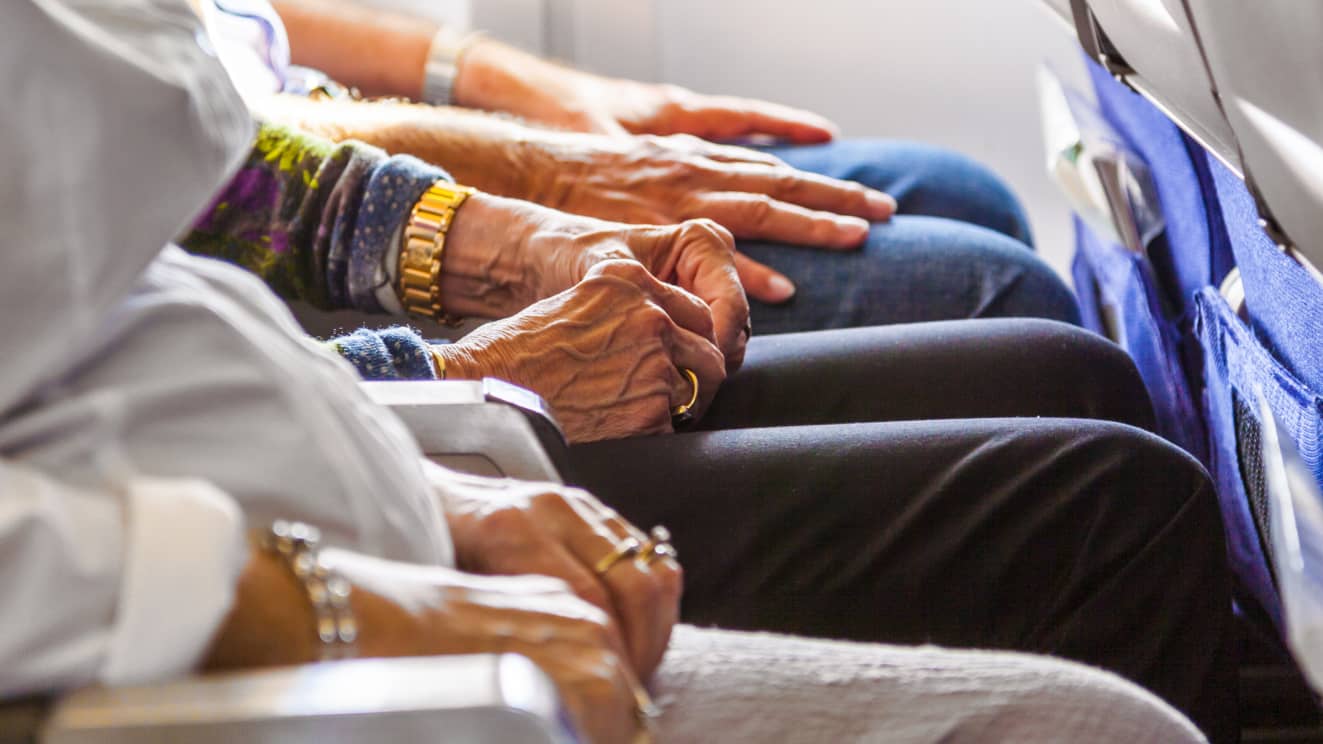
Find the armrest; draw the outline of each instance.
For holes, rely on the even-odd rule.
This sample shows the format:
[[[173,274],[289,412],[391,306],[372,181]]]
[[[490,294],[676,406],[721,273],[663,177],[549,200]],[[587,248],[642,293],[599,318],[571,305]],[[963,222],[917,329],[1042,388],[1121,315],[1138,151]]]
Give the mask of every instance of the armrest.
[[[488,378],[480,381],[363,382],[362,387],[373,400],[392,409],[410,429],[427,456],[442,465],[473,474],[561,483],[567,458],[567,443],[559,426],[541,398],[532,392],[497,379]]]
[[[47,744],[150,744],[185,741],[195,744],[218,744],[238,741],[314,744],[326,741],[405,744],[414,742],[461,741],[482,744],[573,744],[577,740],[551,681],[527,659],[512,654],[348,661],[191,678],[167,684],[128,688],[88,688],[54,703],[37,737],[0,734],[7,741],[38,741]]]
[[[479,381],[362,382],[367,394],[380,404],[390,407],[409,427],[425,453],[437,463],[456,470],[480,475],[562,483],[567,447],[562,431],[546,405],[536,394],[503,381],[489,378]],[[394,319],[347,310],[329,313],[298,301],[289,303],[290,310],[306,331],[315,337],[330,338],[344,328],[375,327]],[[473,319],[460,328],[449,328],[415,317],[408,319],[425,338],[457,338],[481,323]]]

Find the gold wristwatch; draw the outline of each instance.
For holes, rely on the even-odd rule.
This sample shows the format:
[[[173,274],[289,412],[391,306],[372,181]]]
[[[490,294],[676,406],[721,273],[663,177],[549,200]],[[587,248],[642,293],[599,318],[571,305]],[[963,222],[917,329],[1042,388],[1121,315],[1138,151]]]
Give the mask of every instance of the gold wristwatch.
[[[414,206],[404,233],[398,268],[397,290],[403,307],[409,314],[421,316],[455,326],[461,320],[445,314],[440,297],[440,278],[446,235],[456,212],[468,197],[476,192],[470,188],[439,181],[430,187]]]

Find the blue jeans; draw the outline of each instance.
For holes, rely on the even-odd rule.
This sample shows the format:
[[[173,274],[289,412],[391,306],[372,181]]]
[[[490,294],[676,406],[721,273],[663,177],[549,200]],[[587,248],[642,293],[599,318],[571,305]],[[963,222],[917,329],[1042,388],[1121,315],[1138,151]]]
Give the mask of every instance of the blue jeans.
[[[1032,250],[1029,230],[1023,210],[1007,187],[984,166],[953,152],[914,143],[872,140],[848,140],[821,146],[772,148],[768,150],[797,168],[859,183],[892,194],[899,203],[899,214],[887,223],[875,225],[865,245],[857,251],[840,253],[757,241],[741,241],[739,250],[787,275],[797,285],[797,295],[783,306],[751,301],[753,326],[759,334],[980,317],[1037,317],[1079,324],[1079,312],[1074,296],[1059,277]]]

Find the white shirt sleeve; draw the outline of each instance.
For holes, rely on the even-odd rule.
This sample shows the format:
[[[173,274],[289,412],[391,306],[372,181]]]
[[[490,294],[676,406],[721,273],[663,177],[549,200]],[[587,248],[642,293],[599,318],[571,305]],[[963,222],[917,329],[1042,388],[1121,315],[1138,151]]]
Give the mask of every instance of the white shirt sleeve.
[[[230,607],[236,582],[247,555],[240,512],[230,499],[207,483],[186,480],[136,479],[117,493],[77,487],[13,461],[0,461],[0,553],[7,567],[0,575],[0,681],[0,698],[65,689],[99,681],[117,684],[152,681],[182,674],[195,666]]]

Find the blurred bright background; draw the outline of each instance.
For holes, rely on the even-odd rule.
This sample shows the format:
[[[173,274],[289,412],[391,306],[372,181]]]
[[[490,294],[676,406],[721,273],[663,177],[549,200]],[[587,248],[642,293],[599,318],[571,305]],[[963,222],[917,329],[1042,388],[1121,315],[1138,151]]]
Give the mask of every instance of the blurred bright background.
[[[602,73],[673,82],[706,92],[755,96],[809,108],[833,118],[848,136],[906,138],[939,144],[963,151],[990,165],[1013,186],[1028,206],[1040,251],[1060,271],[1066,270],[1071,239],[1067,206],[1046,177],[1035,85],[1036,66],[1048,59],[1067,77],[1078,79],[1076,47],[1061,23],[1036,0],[603,0],[375,0],[419,7],[461,18],[506,40]]]

